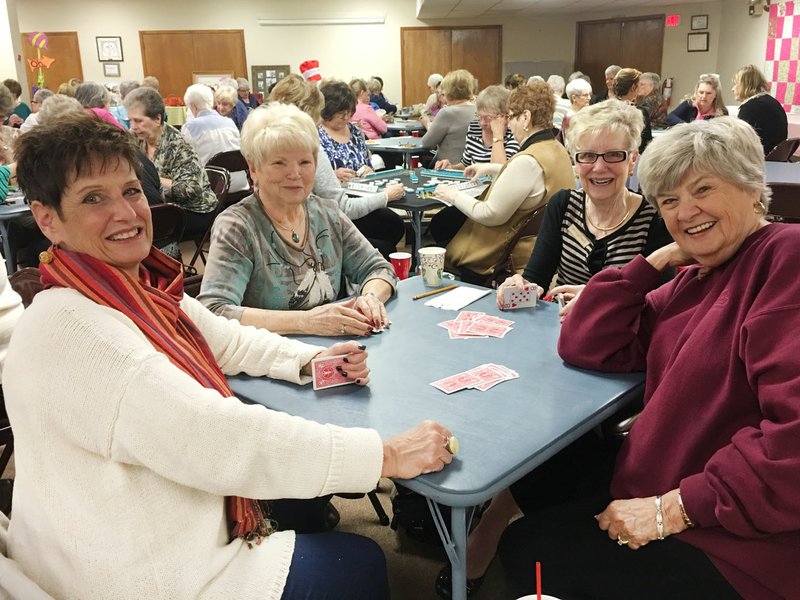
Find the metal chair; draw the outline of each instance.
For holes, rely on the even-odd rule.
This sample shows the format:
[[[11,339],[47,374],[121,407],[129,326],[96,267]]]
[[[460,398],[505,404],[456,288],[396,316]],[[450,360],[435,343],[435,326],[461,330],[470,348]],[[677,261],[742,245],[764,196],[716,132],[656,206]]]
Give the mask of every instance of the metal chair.
[[[194,265],[199,257],[204,265],[206,261],[204,249],[205,245],[210,238],[213,223],[219,213],[220,213],[232,204],[238,202],[241,198],[236,198],[231,201],[231,195],[229,191],[230,185],[230,173],[226,168],[212,165],[206,165],[205,171],[210,183],[211,188],[217,198],[217,206],[215,209],[213,218],[209,226],[200,238],[194,240],[196,247],[195,251],[187,267],[190,272],[194,272]]]
[[[775,222],[800,223],[800,184],[790,183],[769,183],[772,193],[772,198],[769,209],[768,219]]]
[[[230,175],[244,171],[249,185],[249,189],[229,193],[227,200],[231,205],[248,196],[252,193],[253,183],[247,162],[239,150],[231,150],[216,154],[206,163],[206,167],[220,167],[226,169]]]
[[[800,138],[790,138],[781,142],[766,155],[765,161],[784,162],[789,162],[791,158],[800,146]]]

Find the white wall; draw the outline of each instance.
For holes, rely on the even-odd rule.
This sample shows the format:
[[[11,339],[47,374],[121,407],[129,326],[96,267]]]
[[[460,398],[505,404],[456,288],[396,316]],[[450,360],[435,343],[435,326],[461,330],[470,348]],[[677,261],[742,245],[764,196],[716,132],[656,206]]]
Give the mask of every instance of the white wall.
[[[296,71],[300,61],[318,59],[323,75],[341,77],[380,75],[385,79],[387,97],[398,100],[401,96],[400,27],[435,25],[503,25],[503,62],[546,60],[562,61],[571,67],[574,57],[576,21],[653,14],[679,14],[681,22],[679,27],[665,29],[662,76],[675,77],[675,98],[691,93],[699,73],[716,72],[721,74],[726,93],[732,73],[740,66],[751,62],[763,66],[768,16],[752,18],[747,15],[747,0],[720,0],[619,11],[584,13],[580,15],[521,19],[517,17],[420,21],[415,18],[415,0],[342,0],[324,3],[313,0],[231,0],[223,6],[218,2],[145,0],[114,2],[95,0],[35,0],[22,3],[17,7],[20,31],[78,31],[85,79],[103,81],[102,68],[95,50],[95,36],[120,35],[122,39],[125,60],[121,65],[121,79],[139,79],[143,76],[138,31],[143,30],[198,29],[244,29],[248,64],[288,64]],[[284,18],[383,16],[386,20],[384,25],[356,26],[263,27],[257,25],[257,18]],[[690,17],[695,14],[709,14],[710,52],[687,53],[685,36],[690,30]]]
[[[17,5],[16,0],[0,0],[0,81],[7,78],[12,78],[21,82],[25,81],[25,66],[23,62],[16,60],[17,55],[21,54],[21,46],[18,26]],[[27,102],[30,95],[23,84],[23,100]]]

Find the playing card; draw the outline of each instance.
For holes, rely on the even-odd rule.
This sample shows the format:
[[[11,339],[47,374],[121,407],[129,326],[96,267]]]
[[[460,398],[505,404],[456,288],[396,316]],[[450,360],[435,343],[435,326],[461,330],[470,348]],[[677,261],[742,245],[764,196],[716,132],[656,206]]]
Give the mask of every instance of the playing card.
[[[480,317],[480,321],[494,324],[499,325],[505,327],[510,327],[515,322],[510,320],[491,315],[487,315]]]
[[[456,333],[455,331],[451,330],[449,333],[449,339],[485,339],[489,337],[488,335],[462,334]]]
[[[459,333],[469,333],[483,335],[488,335],[501,338],[511,329],[505,326],[485,321],[481,319],[476,321],[471,322],[467,328]]]
[[[469,321],[474,320],[485,315],[485,313],[476,311],[461,311],[455,320],[458,321]]]
[[[522,289],[514,287],[505,288],[503,291],[503,309],[508,310],[534,306],[536,305],[536,297],[534,286],[529,286]]]
[[[443,379],[432,382],[431,385],[448,394],[467,388],[474,386],[480,382],[479,378],[468,372],[463,372]]]
[[[507,373],[501,371],[491,364],[485,364],[467,371],[476,377],[481,381],[473,387],[480,389],[487,384],[493,385],[507,379]]]
[[[335,367],[340,366],[342,370],[346,371],[348,364],[343,361],[346,355],[340,355],[331,357],[316,358],[311,361],[311,366],[313,386],[314,390],[324,389],[354,383],[354,381],[349,379],[345,376]]]

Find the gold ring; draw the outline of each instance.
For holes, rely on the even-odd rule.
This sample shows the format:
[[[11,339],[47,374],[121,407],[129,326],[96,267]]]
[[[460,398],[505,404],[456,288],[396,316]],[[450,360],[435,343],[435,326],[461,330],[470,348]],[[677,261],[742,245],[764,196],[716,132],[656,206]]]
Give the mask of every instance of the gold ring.
[[[446,437],[444,447],[447,449],[449,453],[454,455],[458,452],[459,448],[459,442],[455,436]]]
[[[346,332],[346,326],[343,324],[341,324],[340,328],[340,332],[343,336]]]
[[[629,540],[624,539],[620,536],[617,537],[617,542],[619,546],[623,546],[628,544],[629,542]]]

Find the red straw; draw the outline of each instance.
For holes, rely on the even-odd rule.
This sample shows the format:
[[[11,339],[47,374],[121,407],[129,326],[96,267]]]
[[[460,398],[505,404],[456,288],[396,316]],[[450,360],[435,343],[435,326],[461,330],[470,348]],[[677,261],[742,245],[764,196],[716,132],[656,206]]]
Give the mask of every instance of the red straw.
[[[538,560],[536,563],[536,586],[537,600],[541,600],[542,596],[541,577],[541,564]]]

